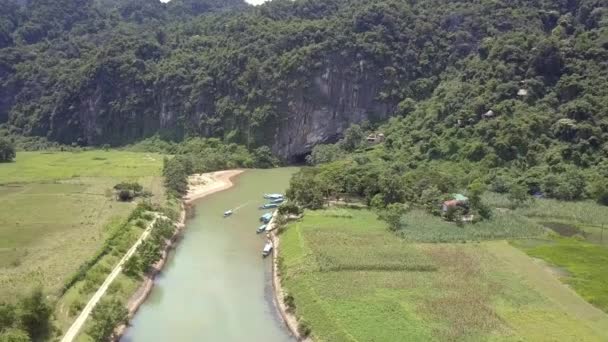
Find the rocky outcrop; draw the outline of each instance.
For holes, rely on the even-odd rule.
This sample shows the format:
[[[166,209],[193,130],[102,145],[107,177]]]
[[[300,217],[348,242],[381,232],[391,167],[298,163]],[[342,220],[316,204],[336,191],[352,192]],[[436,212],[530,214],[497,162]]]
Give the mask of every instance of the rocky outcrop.
[[[354,123],[359,123],[365,120],[374,120],[385,119],[396,105],[377,100],[382,83],[380,77],[372,71],[359,70],[353,73],[351,68],[335,65],[326,68],[324,73],[314,76],[312,86],[307,89],[302,89],[289,93],[285,115],[277,126],[273,149],[276,154],[282,157],[294,160],[310,152],[315,144],[337,141],[344,130]]]

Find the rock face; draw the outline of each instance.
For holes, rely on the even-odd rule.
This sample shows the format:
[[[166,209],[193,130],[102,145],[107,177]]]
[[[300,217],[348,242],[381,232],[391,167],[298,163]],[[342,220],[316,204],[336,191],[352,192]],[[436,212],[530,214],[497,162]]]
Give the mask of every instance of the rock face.
[[[105,144],[118,145],[130,143],[157,133],[176,138],[182,138],[186,133],[209,137],[215,136],[222,137],[232,129],[247,130],[248,122],[235,123],[234,116],[221,116],[216,107],[217,100],[213,93],[202,91],[198,93],[190,90],[188,84],[182,92],[159,82],[138,81],[136,76],[122,73],[119,66],[101,64],[91,71],[88,81],[71,90],[54,105],[51,113],[45,113],[28,134],[46,135],[50,139],[65,144],[77,143],[81,145],[98,146]],[[327,66],[318,69],[304,82],[305,86],[284,90],[280,103],[276,104],[279,118],[252,133],[263,136],[259,140],[270,146],[275,154],[289,161],[297,161],[312,150],[316,144],[336,141],[344,130],[354,123],[385,119],[394,109],[395,105],[377,100],[383,81],[376,70],[365,70],[363,62],[356,62],[361,68],[348,67],[327,61]],[[8,119],[11,105],[9,96],[0,101],[0,118]]]
[[[354,123],[359,123],[365,120],[385,119],[394,108],[394,104],[384,103],[376,100],[382,83],[379,78],[365,72],[352,73],[348,69],[335,66],[327,69],[323,74],[314,76],[311,89],[296,91],[287,95],[289,99],[285,116],[276,128],[273,149],[275,153],[282,157],[293,160],[297,159],[311,151],[316,144],[336,141],[344,130]]]

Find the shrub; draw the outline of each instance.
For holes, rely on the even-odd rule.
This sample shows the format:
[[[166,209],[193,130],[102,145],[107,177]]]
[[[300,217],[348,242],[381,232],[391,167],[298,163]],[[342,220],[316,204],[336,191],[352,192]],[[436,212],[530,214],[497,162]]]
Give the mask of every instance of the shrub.
[[[291,202],[289,202],[282,204],[278,209],[278,213],[282,215],[299,215],[302,213],[302,209],[296,204]]]
[[[308,322],[304,320],[300,320],[298,323],[298,333],[299,333],[301,337],[305,338],[311,335],[311,328],[309,323]]]
[[[9,162],[13,161],[16,156],[15,147],[13,143],[6,139],[0,138],[0,162]]]
[[[288,294],[284,297],[284,301],[288,311],[291,312],[295,311],[296,307],[295,305],[295,301],[294,297],[290,294]]]
[[[402,216],[407,212],[407,208],[403,204],[397,203],[392,203],[387,206],[384,210],[380,211],[378,218],[388,223],[389,230],[396,231],[402,228],[403,224],[402,223]]]

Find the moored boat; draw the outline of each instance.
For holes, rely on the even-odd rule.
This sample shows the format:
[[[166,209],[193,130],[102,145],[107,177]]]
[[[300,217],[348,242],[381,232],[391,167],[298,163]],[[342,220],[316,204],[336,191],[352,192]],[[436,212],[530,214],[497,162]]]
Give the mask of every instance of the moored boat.
[[[267,241],[263,248],[262,255],[263,257],[267,257],[272,252],[273,246],[273,245],[271,241]]]
[[[284,198],[277,198],[279,199],[275,199],[271,200],[271,203],[276,204],[280,204],[284,202]]]
[[[282,194],[265,194],[264,197],[266,199],[274,200],[283,199],[284,197],[284,195]]]
[[[271,213],[266,213],[260,217],[260,221],[262,221],[264,223],[269,223],[273,216],[273,214]]]
[[[267,225],[265,224],[257,228],[256,233],[259,234],[265,231],[266,231],[267,227]]]
[[[263,205],[259,208],[262,209],[269,209],[276,208],[280,205],[276,203],[268,203]]]

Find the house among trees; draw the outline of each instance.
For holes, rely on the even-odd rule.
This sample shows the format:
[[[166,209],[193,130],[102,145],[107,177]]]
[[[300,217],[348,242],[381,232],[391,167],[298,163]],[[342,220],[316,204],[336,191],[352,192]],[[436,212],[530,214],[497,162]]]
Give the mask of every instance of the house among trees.
[[[444,201],[442,204],[442,212],[445,213],[451,208],[455,208],[459,207],[466,208],[468,205],[469,198],[461,194],[453,194],[451,200]]]
[[[495,113],[491,110],[487,111],[486,113],[482,114],[482,118],[487,119],[489,119],[495,117]]]
[[[384,142],[385,139],[385,135],[382,133],[373,133],[368,135],[367,139],[366,139],[369,144],[378,144]]]

